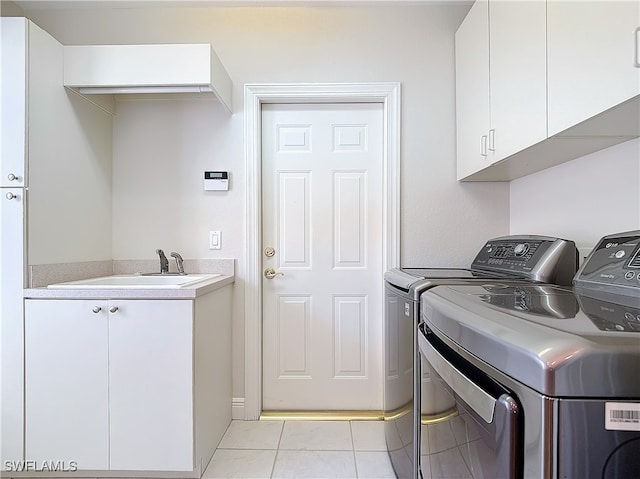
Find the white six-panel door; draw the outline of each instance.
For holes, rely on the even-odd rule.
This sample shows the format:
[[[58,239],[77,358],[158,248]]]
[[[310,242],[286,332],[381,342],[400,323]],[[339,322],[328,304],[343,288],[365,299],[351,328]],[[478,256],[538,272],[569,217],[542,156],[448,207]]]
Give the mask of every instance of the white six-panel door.
[[[263,278],[263,410],[343,410],[348,409],[373,410],[382,408],[382,296],[383,240],[382,236],[383,198],[383,105],[377,103],[337,104],[263,104],[262,121],[263,269],[272,268],[277,274],[273,279]],[[268,248],[274,249],[271,256],[265,254]]]

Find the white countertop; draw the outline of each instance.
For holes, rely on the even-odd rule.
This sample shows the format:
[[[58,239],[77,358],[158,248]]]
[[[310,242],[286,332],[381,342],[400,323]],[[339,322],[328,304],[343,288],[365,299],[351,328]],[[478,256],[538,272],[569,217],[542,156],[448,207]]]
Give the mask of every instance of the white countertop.
[[[63,289],[56,289],[44,287],[40,288],[29,288],[24,290],[24,298],[29,299],[143,299],[194,299],[223,287],[235,281],[235,275],[222,275],[212,278],[211,280],[199,282],[191,286],[187,286],[179,288],[155,289],[126,289],[112,288],[78,289],[69,288]]]

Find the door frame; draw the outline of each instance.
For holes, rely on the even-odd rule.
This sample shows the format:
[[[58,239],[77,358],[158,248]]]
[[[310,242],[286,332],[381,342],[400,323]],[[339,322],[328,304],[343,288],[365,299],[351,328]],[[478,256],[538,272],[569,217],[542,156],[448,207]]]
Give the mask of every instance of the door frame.
[[[398,266],[400,254],[399,234],[400,180],[400,82],[385,82],[381,83],[245,84],[244,94],[245,164],[245,226],[246,238],[244,287],[245,291],[245,323],[244,336],[245,382],[244,415],[239,412],[243,401],[234,398],[234,418],[253,420],[259,419],[262,409],[262,212],[261,104],[268,103],[383,103],[383,252],[383,270]]]

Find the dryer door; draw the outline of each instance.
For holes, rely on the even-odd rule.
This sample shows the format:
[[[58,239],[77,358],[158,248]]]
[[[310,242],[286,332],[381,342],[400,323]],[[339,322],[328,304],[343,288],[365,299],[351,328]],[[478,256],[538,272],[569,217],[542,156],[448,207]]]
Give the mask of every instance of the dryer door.
[[[444,394],[449,394],[455,403],[455,407],[437,416],[422,414],[419,428],[420,452],[420,471],[423,479],[439,477],[504,478],[518,479],[523,477],[523,411],[514,394],[456,353],[441,341],[422,323],[419,328],[418,341],[422,364],[429,368],[429,373],[438,387],[442,388]]]

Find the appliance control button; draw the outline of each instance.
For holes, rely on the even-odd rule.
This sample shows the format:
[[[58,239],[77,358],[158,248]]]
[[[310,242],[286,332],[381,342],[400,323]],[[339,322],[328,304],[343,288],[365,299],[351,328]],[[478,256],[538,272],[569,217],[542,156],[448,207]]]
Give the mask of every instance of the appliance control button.
[[[518,243],[514,248],[514,254],[517,256],[521,256],[525,255],[529,248],[529,244],[525,243]]]
[[[625,274],[625,279],[630,280],[632,280],[634,278],[635,274],[633,271],[627,271]]]
[[[620,250],[615,253],[615,257],[619,259],[624,257],[625,256],[625,252],[624,250]]]
[[[637,274],[637,278],[640,282],[640,273]]]

